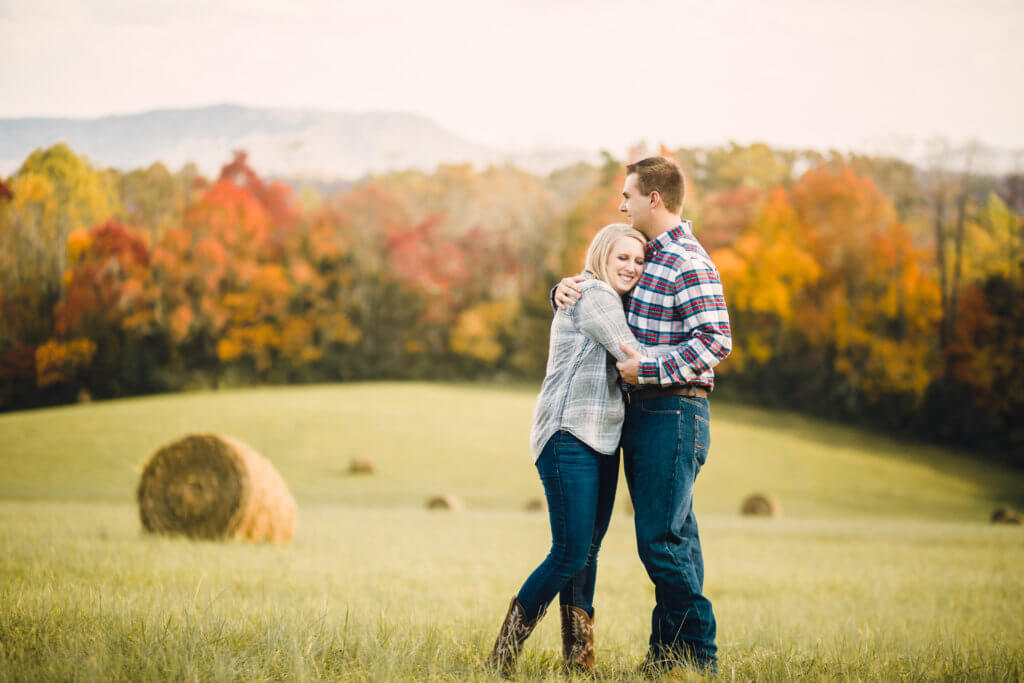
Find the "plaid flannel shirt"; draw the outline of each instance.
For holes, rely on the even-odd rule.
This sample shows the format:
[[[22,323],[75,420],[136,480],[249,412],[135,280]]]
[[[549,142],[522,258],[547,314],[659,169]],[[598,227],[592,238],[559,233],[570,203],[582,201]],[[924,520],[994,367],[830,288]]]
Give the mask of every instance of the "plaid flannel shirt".
[[[647,243],[645,270],[627,302],[626,315],[629,326],[645,349],[647,359],[639,364],[638,377],[639,385],[695,385],[710,391],[714,388],[714,367],[730,353],[732,346],[730,324],[719,273],[706,251],[693,236],[690,220],[684,222]],[[623,383],[627,391],[639,388]]]
[[[581,284],[581,295],[575,304],[563,310],[556,310],[551,327],[546,375],[536,402],[530,438],[533,457],[535,461],[552,435],[561,429],[569,432],[599,453],[613,454],[618,447],[625,413],[624,401],[615,362],[629,357],[618,347],[623,341],[644,353],[627,325],[622,299],[609,284],[592,277]]]

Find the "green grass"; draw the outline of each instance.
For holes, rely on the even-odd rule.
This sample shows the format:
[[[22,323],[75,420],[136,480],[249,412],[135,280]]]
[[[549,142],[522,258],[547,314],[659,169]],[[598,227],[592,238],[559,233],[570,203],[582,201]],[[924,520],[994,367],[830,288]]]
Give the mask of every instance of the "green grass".
[[[511,595],[545,553],[550,539],[545,516],[521,511],[524,501],[542,492],[526,448],[534,388],[404,384],[352,384],[161,396],[2,415],[0,423],[0,680],[438,680],[491,679],[480,667]],[[990,526],[985,519],[997,503],[1021,504],[1024,477],[935,448],[925,448],[795,416],[715,403],[712,410],[712,451],[695,490],[706,560],[706,589],[718,615],[721,678],[744,680],[1023,680],[1024,667],[1024,531]],[[299,500],[299,525],[295,541],[284,547],[148,537],[141,533],[133,498],[139,467],[158,447],[188,432],[206,430],[236,435],[272,460]],[[596,601],[600,679],[630,679],[644,651],[654,593],[635,554],[631,518],[620,504],[602,550]],[[557,618],[547,617],[527,644],[519,674],[527,680],[561,680]],[[779,496],[787,513],[783,520],[750,520],[736,515],[741,498],[756,489]],[[427,512],[423,500],[438,492],[454,492],[468,503],[462,514]],[[359,453],[376,458],[379,472],[366,477],[346,474],[348,459]]]
[[[536,387],[497,388],[410,383],[301,386],[155,396],[0,415],[0,500],[131,502],[142,465],[159,447],[190,432],[214,431],[239,437],[273,462],[301,504],[418,508],[426,497],[442,492],[456,493],[473,509],[515,509],[542,492],[528,452],[528,435]],[[780,498],[788,517],[894,517],[974,521],[986,520],[996,504],[1024,504],[1024,475],[976,462],[936,448],[912,445],[790,414],[713,403],[711,460],[702,472],[696,496],[698,513],[733,514],[744,496],[754,491],[768,491]],[[349,476],[346,467],[354,455],[369,455],[378,462],[377,476]]]

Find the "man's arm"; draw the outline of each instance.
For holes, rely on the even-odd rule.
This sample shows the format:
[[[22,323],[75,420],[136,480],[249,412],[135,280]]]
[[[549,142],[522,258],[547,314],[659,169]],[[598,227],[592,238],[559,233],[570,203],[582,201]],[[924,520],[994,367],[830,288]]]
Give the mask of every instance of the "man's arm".
[[[669,385],[689,383],[728,356],[732,349],[731,330],[720,277],[714,266],[699,258],[680,260],[674,283],[675,314],[683,321],[683,329],[688,338],[666,355],[651,359],[643,359],[637,362],[637,382],[641,385]]]
[[[564,278],[551,290],[550,297],[553,311],[563,310],[570,306],[574,305],[580,298],[581,290],[578,284],[588,279],[584,274]]]

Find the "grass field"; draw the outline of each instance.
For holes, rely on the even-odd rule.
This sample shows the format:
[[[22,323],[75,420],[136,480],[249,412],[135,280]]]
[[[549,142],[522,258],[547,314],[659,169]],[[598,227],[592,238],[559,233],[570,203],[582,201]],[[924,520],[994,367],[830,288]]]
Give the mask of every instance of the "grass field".
[[[542,492],[526,448],[535,387],[418,384],[354,384],[275,388],[152,397],[1,415],[0,431],[0,680],[438,680],[491,679],[480,667],[511,595],[548,549],[546,517],[521,508]],[[712,450],[695,490],[706,560],[706,590],[719,618],[720,678],[745,680],[1024,680],[1024,529],[986,524],[996,504],[1024,505],[1024,475],[974,463],[960,455],[783,414],[717,403],[712,408]],[[132,499],[140,467],[157,447],[188,432],[211,430],[238,436],[269,458],[289,484],[300,506],[296,539],[286,547],[144,537]],[[602,551],[595,604],[600,679],[630,679],[645,649],[653,592],[633,548],[632,519],[620,503]],[[528,643],[519,670],[522,679],[560,680],[558,620],[548,616]],[[751,520],[736,515],[741,498],[758,489],[779,496],[787,515],[781,520]],[[425,511],[422,502],[441,491],[462,496],[468,508],[460,514]],[[354,455],[371,455],[379,465],[374,476],[349,476],[346,463]]]

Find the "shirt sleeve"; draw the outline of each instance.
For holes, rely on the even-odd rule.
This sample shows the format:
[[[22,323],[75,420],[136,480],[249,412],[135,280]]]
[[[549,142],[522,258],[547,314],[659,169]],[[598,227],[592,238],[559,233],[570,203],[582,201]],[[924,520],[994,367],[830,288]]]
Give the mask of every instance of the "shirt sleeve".
[[[626,343],[643,354],[643,349],[628,327],[621,298],[615,294],[601,287],[591,287],[584,292],[574,307],[572,315],[574,323],[580,332],[600,344],[619,361],[628,360],[628,355],[620,349],[620,343]]]
[[[674,307],[677,315],[682,320],[685,340],[666,355],[640,362],[638,372],[638,382],[642,385],[660,385],[665,386],[690,383],[715,366],[730,354],[732,345],[730,324],[720,277],[714,266],[703,259],[691,258],[680,261],[673,285]]]
[[[549,293],[549,299],[553,312],[557,313],[559,309],[555,301],[555,295],[558,287],[561,281],[559,281],[552,287]],[[583,274],[588,273],[585,270]]]

